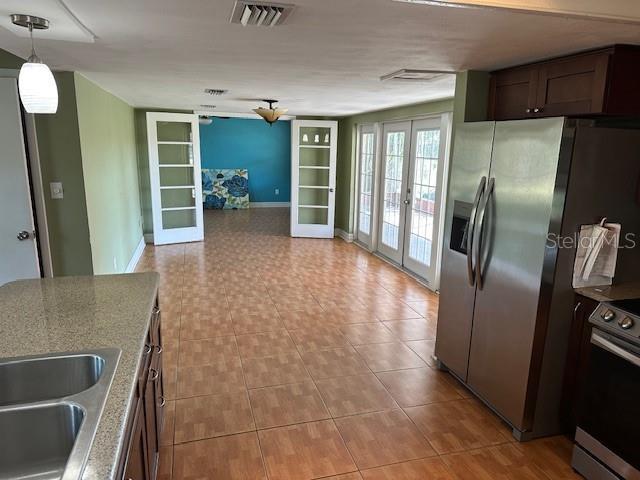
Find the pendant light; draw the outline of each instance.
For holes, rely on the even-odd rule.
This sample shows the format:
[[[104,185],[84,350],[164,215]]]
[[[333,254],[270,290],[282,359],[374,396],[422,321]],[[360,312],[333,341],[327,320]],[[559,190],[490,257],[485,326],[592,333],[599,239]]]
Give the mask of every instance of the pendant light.
[[[254,109],[253,111],[264,119],[270,126],[274,123],[283,115],[288,111],[288,109],[274,108],[272,104],[277,103],[277,100],[271,100],[267,99],[263,101],[269,104],[269,108],[264,108],[262,107]]]
[[[14,14],[10,17],[14,24],[29,29],[32,50],[30,56],[22,66],[19,75],[18,84],[21,101],[27,113],[56,113],[58,104],[58,89],[53,74],[47,65],[42,62],[35,52],[33,37],[33,30],[44,30],[49,28],[49,21],[43,18],[29,15]]]

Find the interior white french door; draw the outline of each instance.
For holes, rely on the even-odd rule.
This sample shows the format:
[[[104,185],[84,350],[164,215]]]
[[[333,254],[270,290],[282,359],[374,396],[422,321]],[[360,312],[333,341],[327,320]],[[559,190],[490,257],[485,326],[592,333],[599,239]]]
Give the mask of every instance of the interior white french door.
[[[198,241],[203,240],[204,236],[200,149],[198,116],[194,114],[182,114],[158,112],[148,112],[147,117],[147,131],[149,155],[149,164],[153,217],[154,241],[155,245]]]
[[[441,211],[448,126],[441,117],[403,122],[387,123],[383,125],[382,162],[380,192],[379,227],[377,249],[381,254],[418,275],[437,288],[440,223]]]
[[[292,162],[291,235],[295,237],[334,238],[334,232],[336,167],[337,151],[337,121],[293,120],[292,125]]]
[[[358,205],[357,236],[358,241],[370,248],[372,237],[372,231],[376,224],[374,217],[374,201],[375,179],[377,145],[376,130],[375,125],[362,125],[359,129],[359,140],[358,177]]]
[[[41,276],[34,217],[32,207],[31,194],[23,129],[23,121],[19,102],[17,78],[0,78],[0,150],[0,219],[0,285],[19,279],[37,278]]]

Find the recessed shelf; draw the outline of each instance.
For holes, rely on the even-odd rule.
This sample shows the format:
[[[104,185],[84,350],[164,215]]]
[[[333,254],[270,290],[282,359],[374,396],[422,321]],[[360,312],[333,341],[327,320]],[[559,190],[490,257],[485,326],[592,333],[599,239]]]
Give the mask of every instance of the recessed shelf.
[[[194,143],[190,141],[157,141],[157,144],[160,145],[191,145]]]
[[[196,187],[193,185],[172,185],[170,186],[160,186],[160,189],[192,189]]]
[[[162,168],[174,168],[181,167],[188,168],[192,168],[195,166],[192,164],[159,164],[159,167]]]
[[[316,189],[328,189],[331,187],[327,186],[319,186],[303,185],[299,185],[299,188]]]
[[[322,209],[326,209],[330,208],[328,206],[316,205],[299,205],[299,208],[307,208]]]
[[[300,148],[304,148],[321,149],[329,149],[332,147],[329,145],[299,145]]]
[[[299,168],[302,169],[313,169],[324,170],[328,170],[331,168],[328,166],[304,166],[300,165]]]
[[[162,211],[173,211],[190,210],[194,210],[197,208],[194,206],[190,206],[188,207],[166,207],[162,208]]]

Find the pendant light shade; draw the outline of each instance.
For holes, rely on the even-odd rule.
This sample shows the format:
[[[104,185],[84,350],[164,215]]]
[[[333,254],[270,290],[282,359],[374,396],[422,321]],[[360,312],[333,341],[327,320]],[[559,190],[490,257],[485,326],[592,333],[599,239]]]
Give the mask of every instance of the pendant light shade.
[[[19,92],[21,100],[26,112],[40,114],[49,114],[56,113],[58,104],[58,92],[56,83],[52,73],[48,66],[43,63],[33,62],[31,57],[21,68],[18,81]]]
[[[274,123],[283,115],[289,110],[287,109],[277,108],[273,108],[273,104],[278,102],[275,100],[263,100],[269,104],[269,108],[260,107],[252,110],[260,116],[270,125]]]
[[[32,53],[21,68],[18,80],[19,93],[23,105],[27,113],[46,114],[56,113],[58,104],[58,90],[53,74],[47,65],[42,62],[35,52],[33,40],[33,30],[45,30],[49,28],[49,20],[31,15],[17,14],[12,14],[11,19],[14,24],[29,29]]]

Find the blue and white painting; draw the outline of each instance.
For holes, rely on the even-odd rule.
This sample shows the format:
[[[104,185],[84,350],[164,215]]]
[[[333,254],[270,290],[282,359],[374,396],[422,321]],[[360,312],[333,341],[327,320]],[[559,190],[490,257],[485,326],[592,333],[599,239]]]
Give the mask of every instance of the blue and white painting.
[[[202,169],[202,188],[204,208],[209,209],[241,209],[250,208],[249,196],[248,173],[248,169]]]

